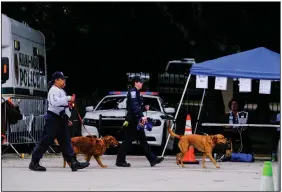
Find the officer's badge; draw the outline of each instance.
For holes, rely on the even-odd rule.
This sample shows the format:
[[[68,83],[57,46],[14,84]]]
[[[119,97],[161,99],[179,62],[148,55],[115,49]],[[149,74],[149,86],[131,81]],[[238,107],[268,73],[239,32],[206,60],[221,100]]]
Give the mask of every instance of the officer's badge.
[[[131,91],[130,94],[131,94],[131,98],[136,98],[136,91]]]
[[[242,111],[237,114],[238,118],[238,123],[241,124],[246,124],[248,120],[248,112]]]

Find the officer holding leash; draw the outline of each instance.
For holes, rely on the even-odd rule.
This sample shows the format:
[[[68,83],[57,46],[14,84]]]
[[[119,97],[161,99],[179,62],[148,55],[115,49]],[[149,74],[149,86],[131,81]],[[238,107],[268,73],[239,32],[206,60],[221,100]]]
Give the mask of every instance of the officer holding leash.
[[[89,166],[89,162],[78,162],[75,155],[71,145],[69,132],[68,127],[68,118],[65,113],[66,109],[68,109],[68,105],[74,103],[75,99],[75,95],[71,96],[67,96],[64,90],[66,77],[62,72],[55,72],[52,76],[51,87],[48,93],[48,108],[47,113],[45,116],[46,121],[43,132],[43,136],[42,138],[33,150],[32,157],[29,168],[34,171],[46,171],[46,168],[40,165],[39,162],[43,155],[46,151],[49,146],[53,143],[56,137],[62,152],[63,157],[68,163],[73,171],[77,171],[78,169],[82,169]]]
[[[121,167],[131,167],[130,163],[126,163],[126,154],[132,146],[132,142],[137,139],[139,142],[145,153],[145,155],[151,166],[155,166],[155,165],[160,163],[165,159],[162,157],[158,158],[152,153],[149,145],[147,141],[144,129],[137,129],[140,118],[143,123],[147,121],[147,117],[144,117],[142,110],[142,106],[143,102],[139,91],[143,85],[143,80],[139,76],[135,76],[132,83],[133,87],[129,89],[127,96],[127,111],[126,120],[123,126],[125,134],[125,138],[120,147],[117,156],[116,162],[116,166]],[[148,106],[147,109],[148,111]]]

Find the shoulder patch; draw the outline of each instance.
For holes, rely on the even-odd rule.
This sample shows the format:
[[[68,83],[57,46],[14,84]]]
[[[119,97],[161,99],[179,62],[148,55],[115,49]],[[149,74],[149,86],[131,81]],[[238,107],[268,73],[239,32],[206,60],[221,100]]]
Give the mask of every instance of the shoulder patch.
[[[131,91],[130,94],[131,94],[131,98],[136,98],[136,91]]]

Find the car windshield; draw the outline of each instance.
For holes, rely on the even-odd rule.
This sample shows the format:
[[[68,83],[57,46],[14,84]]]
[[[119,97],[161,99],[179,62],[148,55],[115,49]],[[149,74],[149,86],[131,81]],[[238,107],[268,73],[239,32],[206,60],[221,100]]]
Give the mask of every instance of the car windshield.
[[[103,99],[103,100],[98,106],[96,110],[102,110],[119,109],[126,109],[126,96],[121,96],[117,97],[107,97]]]
[[[102,102],[97,106],[96,110],[113,110],[111,109],[117,110],[122,109],[126,109],[126,96],[121,96],[117,97],[108,97],[104,98]],[[149,105],[151,111],[161,111],[159,103],[157,98],[145,97],[143,97],[143,101],[144,105]]]
[[[161,111],[159,103],[157,98],[147,97],[143,97],[143,100],[144,106],[147,105],[151,106],[150,107],[150,110],[153,111]]]

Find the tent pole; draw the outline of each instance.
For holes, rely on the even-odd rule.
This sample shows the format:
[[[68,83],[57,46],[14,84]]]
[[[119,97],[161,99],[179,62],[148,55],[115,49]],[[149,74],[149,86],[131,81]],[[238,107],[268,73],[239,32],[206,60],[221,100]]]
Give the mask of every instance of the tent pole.
[[[199,119],[201,114],[201,110],[202,108],[205,95],[206,88],[205,90],[204,88],[203,93],[200,106],[197,118],[196,127],[195,125],[194,134],[195,134],[197,130]]]
[[[187,89],[191,76],[191,74],[189,74],[188,78],[185,85],[182,95],[180,100],[179,105],[174,118],[172,125],[170,129],[172,130],[174,127],[179,111],[183,101],[183,99]],[[168,143],[170,136],[170,134],[168,134],[168,135],[165,146],[164,147],[162,154],[162,158],[163,157]]]

